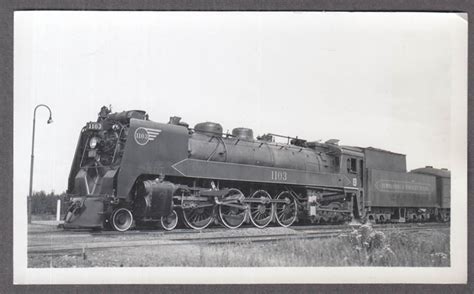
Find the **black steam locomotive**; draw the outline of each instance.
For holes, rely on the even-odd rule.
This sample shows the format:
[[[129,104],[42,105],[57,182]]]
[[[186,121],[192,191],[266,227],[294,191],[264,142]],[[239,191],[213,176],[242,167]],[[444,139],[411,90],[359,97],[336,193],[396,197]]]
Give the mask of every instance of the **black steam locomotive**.
[[[135,225],[156,224],[167,230],[172,230],[180,223],[192,229],[203,229],[216,222],[228,228],[237,228],[247,221],[261,229],[274,222],[286,228],[296,222],[319,223],[341,223],[355,219],[377,222],[448,221],[450,216],[450,174],[449,170],[426,167],[407,172],[405,155],[374,148],[364,148],[338,145],[338,139],[321,142],[268,134],[254,138],[253,131],[247,128],[234,128],[231,134],[224,134],[221,124],[209,122],[200,123],[191,128],[178,117],[171,117],[167,124],[150,121],[146,112],[137,110],[114,113],[102,106],[97,122],[88,122],[81,130],[69,177],[68,188],[71,203],[65,217],[64,228],[111,228],[118,231],[126,231]],[[275,142],[278,137],[284,138],[285,143]]]

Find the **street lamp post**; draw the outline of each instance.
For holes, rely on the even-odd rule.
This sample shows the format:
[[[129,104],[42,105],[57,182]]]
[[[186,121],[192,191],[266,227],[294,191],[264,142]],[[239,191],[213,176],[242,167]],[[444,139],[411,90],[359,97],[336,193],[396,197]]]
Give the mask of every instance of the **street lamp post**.
[[[27,204],[28,208],[28,224],[31,224],[31,205],[32,193],[33,177],[34,155],[35,130],[36,110],[40,107],[45,107],[48,109],[49,113],[49,118],[47,122],[49,124],[53,122],[52,118],[52,114],[51,110],[47,105],[43,104],[38,104],[34,109],[33,125],[32,138],[31,162],[30,165],[30,178],[29,191],[29,195]]]

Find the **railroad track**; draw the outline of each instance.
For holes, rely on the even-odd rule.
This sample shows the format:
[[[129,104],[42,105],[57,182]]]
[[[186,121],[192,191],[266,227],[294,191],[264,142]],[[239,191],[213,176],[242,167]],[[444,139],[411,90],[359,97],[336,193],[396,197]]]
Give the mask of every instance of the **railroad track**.
[[[229,231],[228,228],[216,226],[217,227],[210,227],[203,230],[185,229],[175,229],[171,231],[164,231],[158,228],[143,228],[132,230],[126,232],[110,231],[83,229],[76,229],[48,231],[45,232],[41,231],[28,232],[29,235],[40,235],[44,234],[57,235],[86,236],[98,237],[107,236],[141,235],[156,235],[161,236],[165,235],[194,234],[221,232]],[[304,230],[320,229],[320,230],[344,228],[352,228],[361,226],[363,224],[357,223],[346,225],[339,224],[333,225],[292,225],[290,229],[299,231]],[[426,227],[442,225],[449,226],[449,223],[389,223],[387,224],[372,224],[373,228],[378,228],[390,226],[403,227],[414,227],[418,226],[422,227]],[[238,230],[247,229],[255,229],[253,225],[249,224],[241,226]],[[273,226],[269,226],[266,228],[271,228]],[[277,228],[280,226],[275,226],[273,228]]]
[[[131,231],[124,234],[112,232],[96,233],[92,233],[92,235],[98,234],[104,237],[109,236],[132,236],[151,235],[152,238],[144,239],[116,240],[113,238],[102,240],[97,240],[91,239],[84,243],[84,239],[77,241],[71,240],[66,244],[54,244],[52,240],[47,242],[32,244],[28,246],[28,254],[37,255],[79,255],[86,251],[130,247],[165,246],[200,245],[208,245],[274,242],[286,240],[330,238],[349,233],[355,228],[360,226],[296,226],[289,228],[282,228],[278,227],[261,230],[253,228],[251,232],[256,234],[250,235],[245,235],[249,230],[243,229],[232,231],[225,229],[207,229],[203,231],[191,231],[187,230],[166,232],[160,231]],[[444,229],[449,229],[449,224],[429,223],[422,224],[405,224],[373,225],[374,229],[381,231],[399,230],[408,232],[421,230],[426,231]],[[214,235],[222,232],[232,232],[233,235]],[[269,229],[281,230],[281,232],[269,232]],[[261,234],[266,231],[268,234]]]

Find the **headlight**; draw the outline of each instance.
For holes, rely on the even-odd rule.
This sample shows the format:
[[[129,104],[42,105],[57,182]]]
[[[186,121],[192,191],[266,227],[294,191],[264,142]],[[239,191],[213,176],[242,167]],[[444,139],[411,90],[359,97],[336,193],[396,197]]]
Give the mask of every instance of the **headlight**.
[[[89,145],[91,149],[94,149],[96,147],[99,140],[97,137],[92,137],[89,142]]]

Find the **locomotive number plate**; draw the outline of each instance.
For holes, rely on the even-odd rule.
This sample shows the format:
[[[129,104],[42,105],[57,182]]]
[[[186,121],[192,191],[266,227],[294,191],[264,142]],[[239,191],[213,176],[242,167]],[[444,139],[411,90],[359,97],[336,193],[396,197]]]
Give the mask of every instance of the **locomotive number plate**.
[[[88,122],[86,127],[87,127],[88,130],[100,130],[102,129],[102,125],[101,123],[93,122]]]
[[[280,171],[272,170],[271,173],[271,179],[275,181],[287,181],[287,172],[285,171]]]

